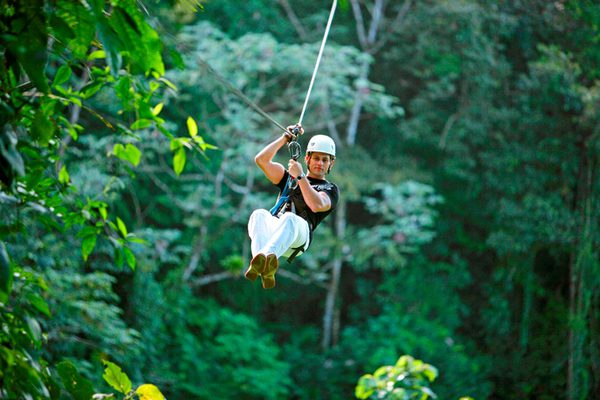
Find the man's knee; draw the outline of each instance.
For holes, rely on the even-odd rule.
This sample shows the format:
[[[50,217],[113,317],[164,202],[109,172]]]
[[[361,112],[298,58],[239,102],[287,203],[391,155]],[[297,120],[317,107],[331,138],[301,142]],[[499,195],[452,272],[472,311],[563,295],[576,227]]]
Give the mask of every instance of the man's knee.
[[[267,210],[263,209],[258,209],[253,211],[249,219],[250,221],[258,219],[262,219],[270,217],[271,215]]]

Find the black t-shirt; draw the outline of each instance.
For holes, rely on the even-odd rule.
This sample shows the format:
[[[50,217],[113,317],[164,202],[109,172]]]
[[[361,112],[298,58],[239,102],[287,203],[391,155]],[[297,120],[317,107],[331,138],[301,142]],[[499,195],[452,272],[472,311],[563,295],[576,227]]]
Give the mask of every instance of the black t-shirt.
[[[290,197],[294,204],[296,214],[308,221],[311,231],[312,232],[322,220],[334,210],[338,202],[339,196],[339,188],[334,184],[325,180],[306,177],[313,188],[319,192],[324,192],[330,197],[331,203],[331,207],[328,211],[314,213],[307,205],[302,195],[300,187],[298,186],[290,191]],[[280,193],[283,191],[288,180],[289,172],[286,170],[282,179],[276,186],[280,189]]]

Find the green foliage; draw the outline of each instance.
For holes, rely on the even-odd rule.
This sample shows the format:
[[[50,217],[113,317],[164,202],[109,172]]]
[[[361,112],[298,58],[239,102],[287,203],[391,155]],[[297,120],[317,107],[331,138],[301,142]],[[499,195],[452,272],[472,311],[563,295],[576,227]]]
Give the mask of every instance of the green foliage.
[[[360,230],[357,235],[359,249],[356,261],[358,265],[367,266],[370,260],[377,268],[387,269],[400,267],[406,264],[405,254],[417,253],[419,247],[430,242],[434,238],[435,234],[432,230],[436,213],[433,207],[442,202],[442,198],[436,194],[431,186],[409,180],[396,186],[385,183],[375,184],[373,189],[378,192],[376,197],[365,197],[364,202],[366,209],[374,217],[369,227]]]
[[[171,314],[167,320],[170,325],[171,344],[176,347],[170,350],[181,354],[178,359],[165,360],[168,364],[169,373],[178,377],[169,389],[172,397],[186,397],[195,396],[200,399],[241,397],[251,399],[275,399],[287,397],[291,383],[289,379],[289,365],[281,359],[279,347],[273,340],[270,335],[262,330],[253,319],[245,315],[233,312],[210,301],[200,301],[190,298],[180,304],[185,307]]]
[[[282,123],[295,122],[305,95],[328,9],[314,1],[211,2],[198,14],[198,1],[139,2],[94,0],[85,2],[33,0],[7,3],[0,12],[0,243],[0,398],[90,398],[91,386],[107,388],[105,397],[163,399],[156,386],[134,383],[155,381],[169,398],[251,398],[346,399],[352,396],[358,376],[383,364],[392,366],[362,380],[362,397],[398,372],[393,365],[399,354],[411,354],[440,367],[434,393],[449,400],[468,392],[477,398],[555,398],[561,392],[573,399],[591,397],[598,391],[598,263],[598,171],[600,104],[598,26],[600,7],[590,0],[510,2],[467,1],[341,2],[307,111],[303,142],[315,132],[334,135],[340,154],[330,179],[340,186],[345,204],[319,227],[309,252],[282,269],[277,291],[267,293],[237,277],[247,267],[249,248],[245,224],[252,209],[271,205],[275,192],[252,162],[254,154],[278,132],[200,66],[203,59]],[[355,19],[356,7],[382,19],[369,52],[360,51],[356,34],[373,21]],[[335,294],[332,348],[319,348],[326,292]],[[344,139],[357,94],[364,98],[355,146],[349,147]],[[409,379],[408,375],[381,390],[386,397]],[[337,265],[342,272],[337,292],[329,282]],[[110,382],[100,380],[101,360],[115,360],[104,369]],[[378,4],[387,4],[381,14],[372,14]]]
[[[156,386],[151,384],[142,384],[132,391],[132,384],[128,376],[123,372],[119,366],[109,361],[103,360],[105,367],[103,378],[109,386],[123,396],[123,400],[132,400],[136,398],[140,400],[165,400],[164,396]],[[116,398],[114,393],[95,393],[90,381],[81,376],[74,365],[68,361],[62,361],[57,366],[58,373],[65,389],[73,400],[88,400],[92,398],[99,399]]]
[[[74,365],[67,361],[62,361],[55,366],[66,391],[72,396],[73,400],[86,400],[91,398],[94,394],[94,390],[91,382],[80,375]]]
[[[0,390],[2,397],[9,399],[15,399],[30,396],[36,399],[49,398],[54,389],[54,383],[45,360],[39,360],[38,356],[41,348],[46,339],[42,329],[42,325],[45,318],[50,316],[49,308],[43,296],[48,289],[45,281],[35,272],[15,264],[8,257],[4,248],[4,243],[0,242],[2,263],[8,263],[11,283],[0,306],[0,324],[2,328],[0,335]]]
[[[372,374],[363,375],[359,380],[355,390],[355,396],[359,399],[396,399],[400,400],[437,398],[436,394],[429,388],[429,384],[437,378],[438,372],[436,368],[420,360],[417,360],[410,356],[404,355],[399,358],[395,365],[391,366],[384,366],[380,367]]]

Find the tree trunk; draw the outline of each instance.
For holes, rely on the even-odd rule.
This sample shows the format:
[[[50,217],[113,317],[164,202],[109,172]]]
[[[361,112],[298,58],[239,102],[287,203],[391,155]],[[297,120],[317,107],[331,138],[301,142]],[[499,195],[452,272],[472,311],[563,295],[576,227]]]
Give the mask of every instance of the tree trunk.
[[[350,251],[349,246],[343,244],[337,252],[333,263],[332,274],[326,300],[323,322],[322,348],[326,350],[333,344],[337,343],[337,333],[340,328],[340,317],[339,306],[336,302],[341,277],[343,260],[346,254]],[[349,0],[356,22],[357,36],[362,50],[366,53],[373,55],[384,46],[389,37],[384,37],[377,41],[384,18],[384,13],[387,1],[381,0],[375,0],[371,6],[366,8],[371,12],[371,18],[367,28],[359,0]],[[361,112],[362,114],[365,93],[359,85],[354,95],[354,104],[349,119],[346,134],[346,146],[351,147],[355,146]],[[336,213],[336,234],[342,244],[345,236],[346,218],[346,206],[342,201]],[[412,5],[412,0],[405,0],[394,20],[394,26],[399,26]],[[357,80],[361,82],[369,78],[370,70],[369,62],[365,61],[361,66],[361,71]]]
[[[594,294],[599,288],[597,276],[600,271],[597,252],[594,241],[599,216],[595,214],[595,205],[597,182],[596,172],[598,156],[588,147],[588,140],[582,140],[581,148],[576,198],[574,208],[577,212],[579,222],[574,245],[570,258],[569,267],[570,280],[569,287],[569,324],[568,347],[567,390],[567,400],[577,400],[586,398],[590,390],[590,381],[594,373],[591,365],[587,365],[586,360],[591,358],[593,354],[586,354],[587,343],[593,343],[596,339],[590,336],[591,332],[588,325],[592,321],[591,314],[595,310],[592,306]]]
[[[338,246],[335,252],[330,283],[328,288],[323,321],[322,347],[325,351],[338,341],[337,335],[334,331],[334,327],[339,327],[339,313],[335,310],[338,308],[336,300],[338,294],[339,284],[341,276],[342,266],[345,248],[345,244]],[[335,233],[340,242],[344,243],[346,223],[346,205],[343,200],[336,211],[336,218]]]

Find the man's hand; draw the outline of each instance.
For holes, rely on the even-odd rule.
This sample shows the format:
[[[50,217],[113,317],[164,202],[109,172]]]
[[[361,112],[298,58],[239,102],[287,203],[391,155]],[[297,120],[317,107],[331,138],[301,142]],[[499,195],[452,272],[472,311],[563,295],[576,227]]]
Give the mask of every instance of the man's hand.
[[[296,125],[292,125],[288,126],[286,132],[284,132],[284,135],[289,143],[291,140],[295,140],[298,136],[304,134],[304,131],[301,125],[302,124],[294,124]]]
[[[290,159],[288,165],[288,170],[290,174],[293,178],[296,178],[303,174],[303,170],[302,165],[298,162],[292,159]]]

